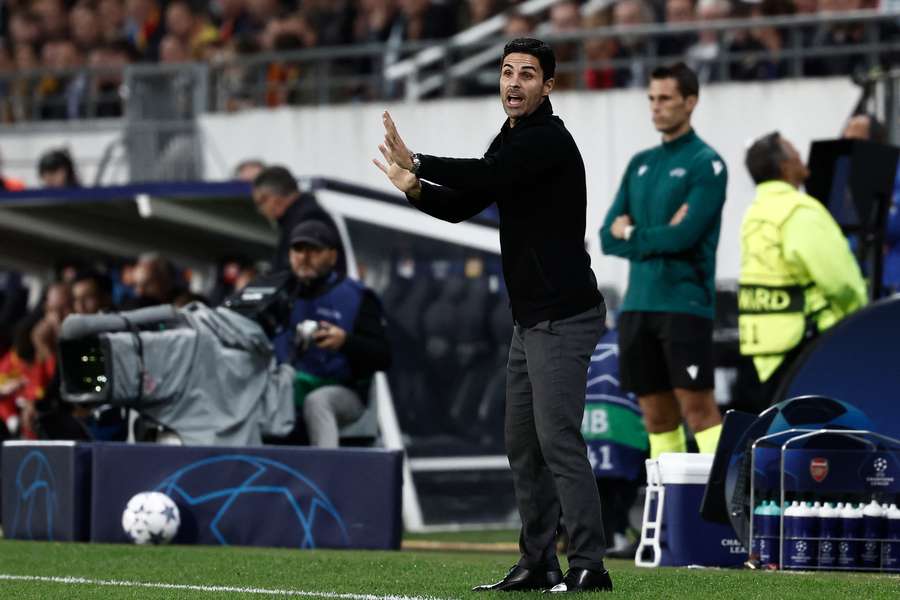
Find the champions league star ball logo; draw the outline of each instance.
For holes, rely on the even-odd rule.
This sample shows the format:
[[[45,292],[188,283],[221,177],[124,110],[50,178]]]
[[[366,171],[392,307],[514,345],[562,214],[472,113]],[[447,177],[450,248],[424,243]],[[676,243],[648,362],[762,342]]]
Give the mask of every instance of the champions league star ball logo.
[[[807,550],[807,543],[803,541],[799,541],[795,543],[795,549],[798,554],[805,554]]]
[[[833,549],[833,544],[829,541],[822,541],[820,544],[820,554],[830,554]]]
[[[345,522],[337,508],[313,480],[288,465],[262,456],[236,454],[211,457],[188,464],[166,477],[155,489],[174,499],[184,510],[184,514],[194,521],[194,528],[205,529],[212,538],[222,545],[239,544],[247,537],[248,524],[256,523],[259,528],[276,514],[281,521],[267,533],[270,544],[313,549],[323,545],[327,547],[345,547],[350,545],[350,539]],[[188,541],[189,531],[184,531],[184,541]],[[176,541],[183,541],[180,533]]]
[[[884,457],[876,457],[872,463],[874,474],[866,477],[866,481],[870,486],[885,487],[891,486],[894,482],[894,477],[888,476],[887,475],[889,465],[888,460]]]

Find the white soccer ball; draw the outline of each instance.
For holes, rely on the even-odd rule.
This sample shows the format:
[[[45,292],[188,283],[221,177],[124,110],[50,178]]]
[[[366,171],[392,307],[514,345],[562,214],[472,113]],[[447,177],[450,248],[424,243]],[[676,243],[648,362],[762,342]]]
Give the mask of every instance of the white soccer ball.
[[[128,502],[122,516],[122,525],[126,534],[135,544],[161,544],[170,542],[175,536],[180,524],[180,514],[177,506],[170,497],[160,492],[151,491],[137,493]]]

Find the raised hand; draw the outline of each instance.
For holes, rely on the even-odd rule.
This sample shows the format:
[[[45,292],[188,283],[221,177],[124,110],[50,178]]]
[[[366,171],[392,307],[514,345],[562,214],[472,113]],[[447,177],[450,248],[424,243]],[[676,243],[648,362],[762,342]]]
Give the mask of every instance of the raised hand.
[[[378,159],[373,159],[373,163],[384,173],[395,187],[402,192],[414,198],[418,198],[421,191],[421,184],[418,178],[408,170],[402,167],[394,161],[391,154],[387,148],[382,144],[379,149],[385,160],[386,164],[381,163]]]
[[[386,110],[382,116],[385,132],[384,145],[391,156],[391,161],[408,171],[412,170],[412,153],[408,148],[400,136],[390,114]]]

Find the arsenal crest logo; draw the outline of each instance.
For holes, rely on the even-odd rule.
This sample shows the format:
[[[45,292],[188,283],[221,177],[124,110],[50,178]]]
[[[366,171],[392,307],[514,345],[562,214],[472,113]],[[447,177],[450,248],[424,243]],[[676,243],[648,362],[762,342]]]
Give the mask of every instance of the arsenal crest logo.
[[[827,459],[818,457],[817,458],[813,458],[810,464],[810,473],[812,477],[817,483],[823,481],[828,474],[829,467]]]

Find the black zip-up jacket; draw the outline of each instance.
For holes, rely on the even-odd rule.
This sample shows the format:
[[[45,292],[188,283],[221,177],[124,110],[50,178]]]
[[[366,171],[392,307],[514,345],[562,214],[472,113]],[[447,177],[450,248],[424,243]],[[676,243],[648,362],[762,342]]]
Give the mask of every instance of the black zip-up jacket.
[[[576,143],[559,118],[553,115],[550,99],[546,98],[530,116],[519,119],[512,129],[506,121],[482,159],[459,159],[420,155],[419,177],[423,180],[421,196],[417,199],[408,198],[411,204],[423,212],[450,222],[459,222],[478,214],[493,202],[498,205],[503,269],[514,320],[527,328],[545,320],[558,320],[573,316],[603,302],[584,245],[586,213],[586,189],[584,165]]]

